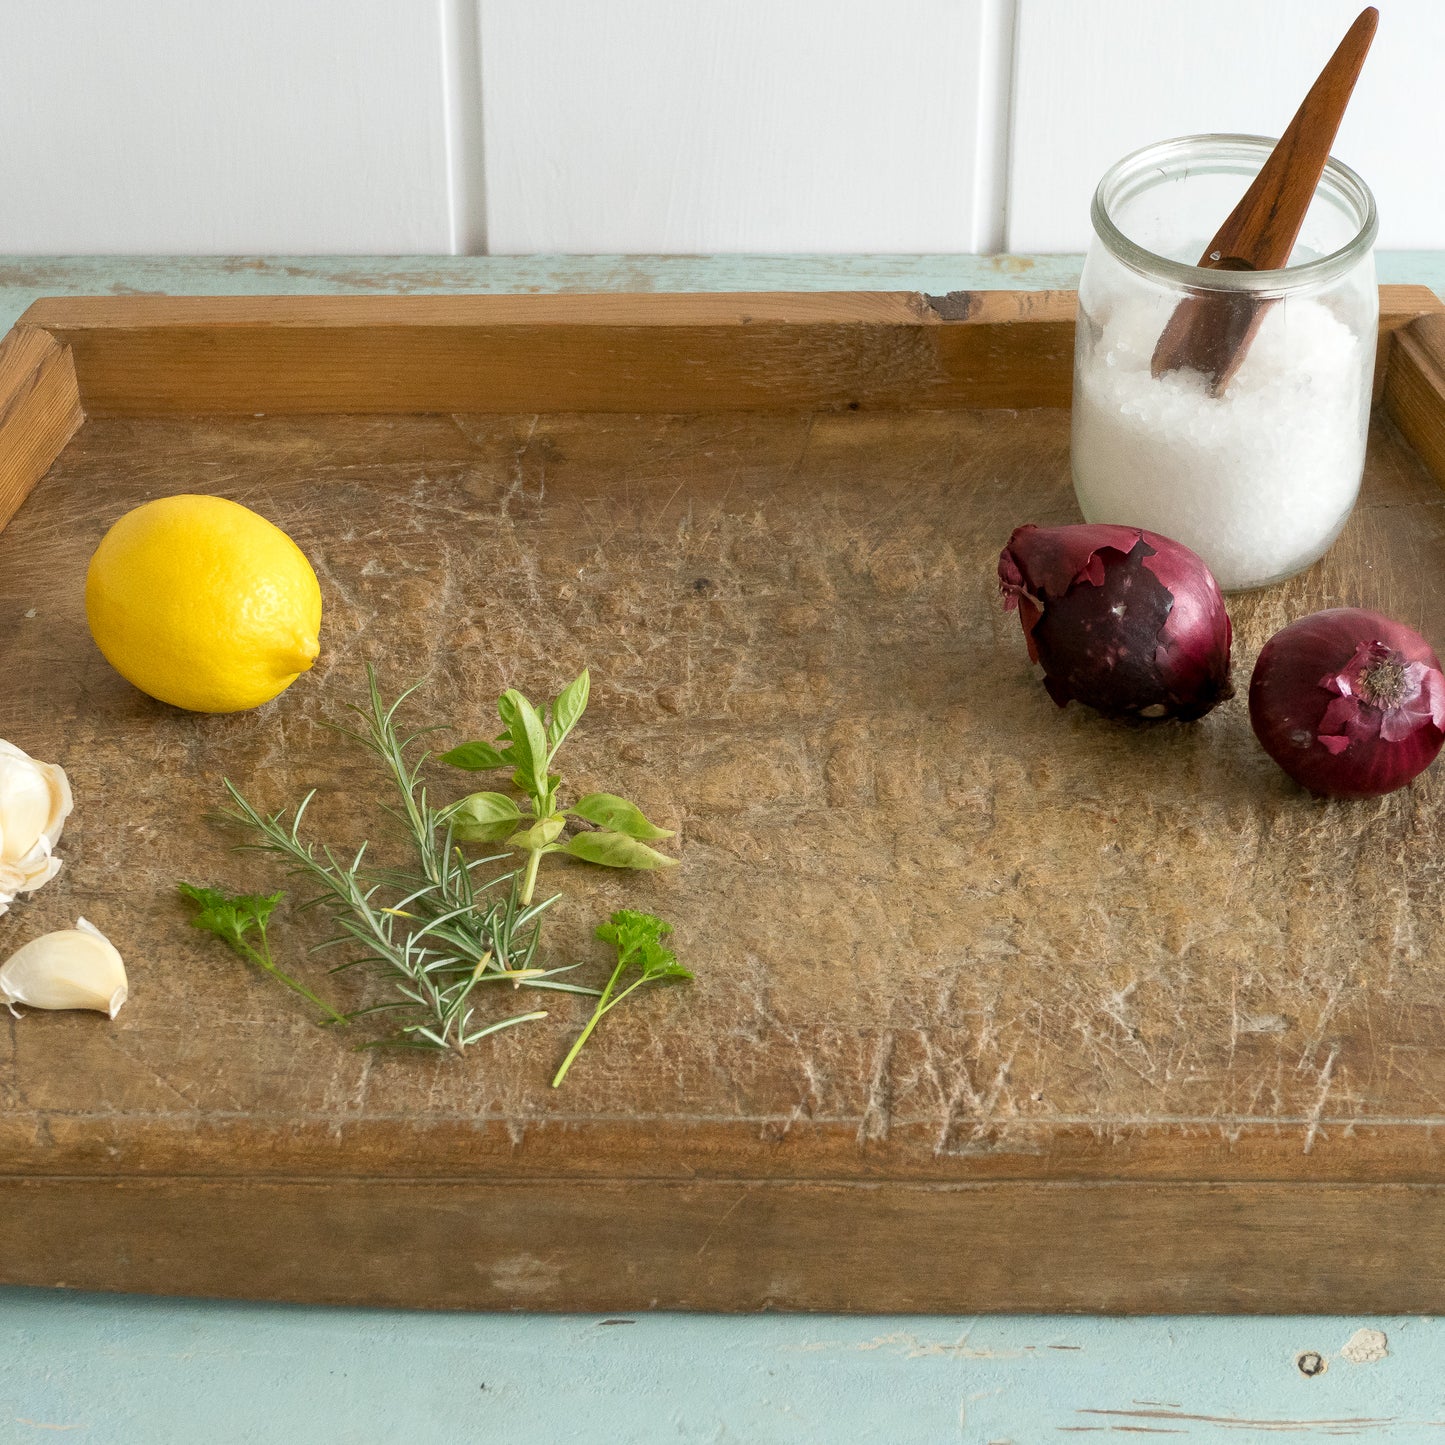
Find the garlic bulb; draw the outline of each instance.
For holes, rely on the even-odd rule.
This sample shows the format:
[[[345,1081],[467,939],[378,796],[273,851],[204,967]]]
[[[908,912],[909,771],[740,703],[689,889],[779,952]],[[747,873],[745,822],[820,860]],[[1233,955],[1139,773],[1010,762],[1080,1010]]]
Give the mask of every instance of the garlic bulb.
[[[113,1019],[128,997],[128,983],[121,955],[89,921],[79,918],[75,929],[47,933],[22,946],[0,968],[0,1002],[12,1008],[16,1004],[47,1010],[89,1009],[104,1012]]]
[[[35,891],[55,876],[62,864],[52,855],[73,804],[69,782],[62,767],[37,761],[10,743],[0,739],[0,914],[4,913],[18,893]]]

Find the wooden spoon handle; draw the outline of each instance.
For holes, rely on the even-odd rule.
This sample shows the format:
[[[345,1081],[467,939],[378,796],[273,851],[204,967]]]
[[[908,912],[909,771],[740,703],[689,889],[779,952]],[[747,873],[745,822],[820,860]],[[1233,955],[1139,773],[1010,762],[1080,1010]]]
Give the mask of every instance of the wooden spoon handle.
[[[1379,11],[1370,6],[1356,19],[1315,82],[1252,184],[1205,250],[1198,264],[1202,267],[1216,267],[1232,258],[1246,262],[1251,270],[1281,269],[1286,265],[1322,175],[1341,122],[1377,29]]]
[[[1271,270],[1285,268],[1315,193],[1350,98],[1378,26],[1378,9],[1368,6],[1354,22],[1317,79],[1251,185],[1205,249],[1197,265],[1210,269]],[[1210,378],[1211,394],[1219,395],[1240,366],[1267,304],[1245,294],[1188,297],[1178,306],[1160,336],[1150,366],[1155,378],[1180,367],[1198,370]]]

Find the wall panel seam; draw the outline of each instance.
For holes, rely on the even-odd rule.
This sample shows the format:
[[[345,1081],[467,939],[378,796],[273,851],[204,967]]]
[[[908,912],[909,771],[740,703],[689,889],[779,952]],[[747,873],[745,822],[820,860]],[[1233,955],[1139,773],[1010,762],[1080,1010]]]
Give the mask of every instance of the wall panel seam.
[[[449,248],[453,255],[487,254],[487,239],[479,7],[482,0],[438,0],[441,36],[445,161],[448,194]]]
[[[1019,0],[980,0],[980,51],[977,75],[978,87],[974,199],[970,246],[976,254],[998,254],[1006,249],[1015,80],[1015,63]]]

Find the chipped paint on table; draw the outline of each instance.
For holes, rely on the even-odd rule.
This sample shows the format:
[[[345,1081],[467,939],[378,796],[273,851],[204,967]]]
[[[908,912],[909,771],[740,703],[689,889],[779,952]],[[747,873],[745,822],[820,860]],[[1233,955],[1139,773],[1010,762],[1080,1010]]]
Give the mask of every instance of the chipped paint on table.
[[[468,1441],[746,1442],[750,1445],[940,1445],[1032,1445],[1055,1439],[1147,1436],[1206,1443],[1262,1439],[1419,1441],[1445,1438],[1445,1392],[1439,1383],[1440,1328],[1420,1319],[1089,1320],[1060,1318],[846,1318],[826,1316],[511,1316],[423,1315],[79,1296],[16,1290],[0,1295],[0,1440],[42,1440],[54,1434],[88,1445],[230,1445],[245,1441],[428,1445]]]
[[[934,255],[734,256],[303,257],[0,257],[0,329],[8,328],[29,303],[43,296],[112,295],[287,295],[624,292],[633,291],[902,290],[938,294],[967,289],[1071,289],[1078,283],[1082,256]],[[1377,257],[1380,283],[1424,283],[1445,294],[1445,252],[1385,252]]]
[[[864,1440],[1025,1445],[1062,1436],[1163,1435],[1201,1441],[1273,1438],[1431,1440],[1445,1433],[1445,1327],[1433,1320],[1333,1318],[1182,1319],[718,1317],[465,1316],[298,1308],[0,1290],[0,1441],[65,1438],[114,1445],[278,1440],[356,1442],[495,1440],[742,1441],[757,1445]],[[7,326],[39,295],[674,290],[1042,288],[1074,284],[1078,257],[851,257],[193,258],[0,258],[0,325]],[[1380,279],[1445,287],[1445,253],[1394,253],[1380,257]]]

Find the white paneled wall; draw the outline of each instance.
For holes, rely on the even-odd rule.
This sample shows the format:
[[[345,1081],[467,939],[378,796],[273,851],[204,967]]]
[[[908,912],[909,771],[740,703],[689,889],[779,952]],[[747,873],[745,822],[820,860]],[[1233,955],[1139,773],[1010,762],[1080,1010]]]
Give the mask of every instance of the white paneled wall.
[[[1104,167],[1151,139],[1203,128],[1278,133],[1362,0],[1104,0],[247,0],[0,0],[0,253],[135,252],[211,253],[1077,251],[1087,243],[1087,198]],[[1439,60],[1445,55],[1445,0],[1382,0],[1381,30],[1336,150],[1376,187],[1386,248],[1445,248],[1445,108],[1437,102]]]
[[[0,0],[0,249],[9,252],[404,252],[449,250],[452,244],[441,29],[434,0]]]
[[[482,0],[482,63],[489,239],[496,252],[962,251],[977,245],[975,204],[979,159],[983,0],[733,0],[692,3],[688,0]]]

